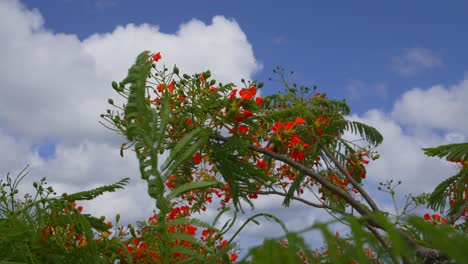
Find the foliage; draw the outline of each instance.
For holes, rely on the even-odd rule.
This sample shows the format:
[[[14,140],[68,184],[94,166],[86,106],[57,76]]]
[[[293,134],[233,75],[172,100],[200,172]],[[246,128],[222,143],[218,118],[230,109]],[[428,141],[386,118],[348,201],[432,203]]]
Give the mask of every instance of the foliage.
[[[395,205],[395,215],[381,210],[364,187],[367,176],[366,165],[380,157],[375,149],[384,139],[375,128],[359,122],[347,120],[350,110],[345,101],[334,100],[312,88],[287,83],[288,78],[281,68],[275,70],[286,89],[284,93],[259,96],[264,83],[242,81],[244,88],[236,88],[233,83],[223,84],[211,78],[211,71],[191,75],[181,74],[176,65],[171,71],[165,67],[158,69],[161,53],[151,54],[147,51],[140,54],[121,83],[112,82],[113,89],[127,101],[119,106],[110,98],[108,102],[114,107],[102,115],[104,125],[124,135],[128,142],[122,144],[120,156],[128,149],[134,151],[138,159],[141,179],[147,183],[148,195],[155,200],[155,214],[137,225],[119,226],[119,214],[114,224],[81,212],[83,208],[76,205],[76,201],[93,199],[101,194],[123,188],[128,183],[128,178],[115,184],[69,195],[57,196],[44,180],[33,184],[38,194],[25,196],[23,200],[17,198],[18,184],[25,176],[23,170],[14,180],[7,176],[1,187],[0,212],[0,260],[21,263],[229,263],[239,259],[235,240],[249,223],[260,224],[261,219],[273,221],[281,226],[285,233],[283,237],[265,240],[261,246],[249,250],[239,263],[434,263],[455,261],[462,264],[467,258],[467,216],[468,211],[467,164],[468,143],[454,144],[424,150],[428,156],[448,159],[459,164],[460,172],[438,185],[432,194],[408,195],[403,209],[397,209],[395,188],[401,183],[394,184],[392,179],[378,187],[390,195]],[[277,195],[283,197],[283,205],[288,206],[293,202],[300,202],[317,210],[324,210],[337,220],[324,223],[316,223],[300,232],[290,232],[281,219],[271,214],[257,213],[234,230],[238,211],[242,212],[246,204],[253,208],[255,199],[263,195]],[[310,230],[320,231],[325,239],[323,248],[312,250],[304,240]],[[194,213],[205,211],[210,204],[218,207],[219,213],[211,224],[192,217]],[[423,218],[409,214],[423,204],[443,215],[426,213]],[[338,224],[346,226],[351,234],[344,236],[331,230]],[[234,218],[220,224],[221,216],[231,210]],[[345,139],[347,133],[360,138],[359,142]],[[444,210],[448,197],[450,209]]]

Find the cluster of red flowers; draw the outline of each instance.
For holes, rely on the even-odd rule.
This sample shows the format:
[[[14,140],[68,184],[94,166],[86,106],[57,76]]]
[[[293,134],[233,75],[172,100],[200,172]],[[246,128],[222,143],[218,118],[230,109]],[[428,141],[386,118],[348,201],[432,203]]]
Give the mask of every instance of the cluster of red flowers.
[[[289,151],[286,153],[296,161],[300,161],[304,160],[305,156],[304,150],[309,148],[310,144],[302,141],[300,137],[296,132],[295,127],[306,124],[306,121],[300,117],[296,117],[295,121],[288,121],[284,123],[277,122],[272,125],[270,129],[273,131],[271,137],[276,139],[280,142],[286,145],[286,149]]]
[[[169,85],[161,84],[154,89],[158,93],[162,93],[167,89],[171,97],[171,108],[175,107],[180,110],[171,123],[168,133],[170,143],[175,143],[192,130],[198,125],[209,126],[219,130],[227,128],[228,133],[245,138],[253,145],[290,157],[297,162],[310,163],[317,167],[321,165],[319,156],[312,157],[313,150],[312,145],[328,131],[332,117],[327,115],[313,117],[307,116],[307,120],[300,116],[296,116],[294,120],[286,119],[274,122],[260,118],[259,114],[268,114],[269,100],[264,105],[264,98],[257,96],[258,89],[255,84],[239,89],[223,90],[221,86],[217,88],[208,80],[209,76],[202,73],[195,80],[187,80],[194,85],[186,86],[188,90],[180,89],[176,90],[175,87],[184,87],[183,82],[177,83],[173,81]],[[184,183],[201,180],[219,179],[221,175],[214,165],[210,163],[210,154],[202,146],[193,156],[189,164],[190,173],[185,172],[179,177],[177,173],[169,177],[165,184],[167,188],[172,189]],[[189,215],[192,210],[196,211],[205,209],[205,204],[212,202],[214,197],[218,197],[223,208],[232,199],[227,182],[224,187],[189,191],[180,197],[179,203],[188,204],[185,208],[175,206],[172,217],[184,217]],[[262,154],[247,152],[240,160],[246,162],[252,162],[267,175],[274,176],[274,182],[285,189],[295,178],[298,173],[287,165],[273,163],[269,166]],[[365,179],[365,171],[364,166],[369,162],[363,157],[369,157],[368,153],[358,152],[354,158],[348,160],[347,168],[351,175],[356,174]],[[211,112],[198,115],[192,111],[188,112],[191,117],[178,113],[188,110],[189,105],[180,102],[193,102],[197,100],[212,100],[209,98],[217,98],[208,105],[216,105]],[[349,182],[336,175],[330,174],[327,179],[341,188],[350,192],[355,190],[349,187]],[[196,227],[181,227],[181,231],[191,235],[196,233]],[[317,185],[324,201],[333,195]],[[298,189],[302,194],[305,188],[310,188],[315,185],[313,181],[308,181]],[[324,94],[316,93],[314,97],[320,105],[320,99],[326,98]],[[209,230],[203,230],[201,239],[205,241],[209,234]],[[251,199],[257,198],[259,194],[250,192],[246,195]],[[273,106],[279,108],[288,108],[287,104],[280,103]],[[155,54],[151,60],[156,61],[160,59],[160,54]],[[252,127],[253,120],[258,118],[258,126]],[[258,184],[259,191],[263,185]],[[223,104],[216,103],[224,100]],[[326,110],[324,104],[321,109]]]
[[[64,243],[65,247],[77,247],[86,246],[88,243],[87,239],[83,233],[77,232],[77,227],[73,224],[55,224],[55,219],[59,214],[52,214],[49,221],[54,224],[45,225],[41,233],[41,238],[37,240],[39,243],[44,244],[53,241],[60,243]],[[83,206],[76,207],[76,202],[69,202],[68,207],[63,208],[63,212],[66,214],[72,214],[74,210],[79,213],[83,210]]]
[[[428,221],[432,221],[431,220],[435,223],[437,223],[441,222],[442,223],[446,223],[447,221],[447,219],[437,214],[432,214],[432,216],[428,213],[427,212],[424,216],[424,219]]]

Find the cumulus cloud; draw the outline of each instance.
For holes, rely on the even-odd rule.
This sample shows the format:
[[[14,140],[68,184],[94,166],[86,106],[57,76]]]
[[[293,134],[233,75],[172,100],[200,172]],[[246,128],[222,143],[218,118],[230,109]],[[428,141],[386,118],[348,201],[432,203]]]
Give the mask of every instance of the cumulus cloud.
[[[397,190],[404,194],[412,193],[419,194],[423,192],[431,192],[437,184],[448,177],[453,175],[453,168],[446,162],[439,159],[431,158],[424,155],[422,148],[433,147],[444,144],[450,143],[443,137],[431,132],[424,134],[426,135],[410,133],[403,128],[401,124],[391,118],[388,114],[376,110],[372,110],[361,116],[353,116],[352,119],[368,124],[376,128],[384,136],[384,141],[377,149],[382,158],[371,162],[367,168],[368,180],[375,185],[379,182],[385,182],[390,179],[401,180],[404,184]]]
[[[415,75],[424,71],[429,70],[442,65],[442,60],[434,54],[431,50],[422,48],[411,48],[409,49],[405,49],[401,55],[395,56],[392,58],[391,65],[392,69],[399,74],[406,77]]]
[[[392,118],[406,125],[421,127],[429,129],[433,128],[438,129],[442,129],[461,132],[468,135],[468,122],[464,121],[468,115],[468,109],[467,105],[468,99],[468,78],[466,78],[459,83],[450,87],[445,87],[442,85],[436,85],[427,89],[415,88],[405,93],[395,104],[392,114]]]
[[[84,138],[95,140],[106,140],[115,139],[98,124],[100,114],[105,112],[107,98],[115,96],[109,84],[113,80],[120,80],[124,78],[128,68],[134,61],[137,54],[144,50],[159,51],[163,54],[162,63],[170,67],[177,62],[182,71],[189,73],[199,72],[210,69],[218,80],[235,82],[243,78],[249,79],[261,67],[254,57],[252,48],[245,35],[236,22],[221,16],[214,17],[211,24],[205,24],[195,19],[181,25],[178,31],[173,34],[160,33],[158,26],[149,24],[120,26],[110,33],[93,35],[81,41],[76,35],[56,33],[44,28],[44,19],[37,10],[27,10],[18,1],[1,1],[0,6],[0,32],[5,37],[0,44],[0,77],[2,81],[2,97],[0,97],[0,123],[3,128],[25,139],[39,141],[47,137],[57,138],[64,141],[79,141]]]
[[[395,103],[391,112],[387,113],[375,110],[371,110],[361,116],[354,115],[352,118],[376,127],[382,134],[384,138],[383,144],[377,149],[383,158],[371,163],[368,170],[371,180],[383,182],[391,178],[404,181],[401,190],[405,193],[414,193],[431,192],[438,183],[456,173],[456,166],[441,159],[426,157],[421,148],[435,147],[440,145],[465,142],[468,138],[468,125],[465,121],[468,114],[468,80],[466,78],[457,84],[450,87],[439,85],[426,88],[413,88],[402,94]]]

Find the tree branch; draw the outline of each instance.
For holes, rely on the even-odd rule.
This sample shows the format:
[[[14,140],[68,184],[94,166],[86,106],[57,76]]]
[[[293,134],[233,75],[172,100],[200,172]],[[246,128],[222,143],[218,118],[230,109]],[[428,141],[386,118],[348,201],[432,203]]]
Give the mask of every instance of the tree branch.
[[[448,218],[448,223],[452,223],[458,220],[461,216],[465,210],[468,206],[468,199],[464,201],[464,202],[460,207],[460,208],[455,214]]]
[[[303,198],[297,196],[293,196],[292,199],[296,200],[313,207],[320,208],[329,209],[329,207],[323,203],[321,204],[311,202]],[[255,191],[256,194],[264,195],[273,194],[279,195],[285,197],[287,194],[274,190],[270,190],[268,191]]]
[[[319,145],[326,154],[333,162],[337,167],[345,176],[348,180],[354,187],[354,188],[358,190],[373,210],[375,212],[376,212],[380,211],[377,206],[373,200],[369,195],[362,187],[348,172],[342,165],[343,164],[339,163],[328,148],[328,147],[322,144]]]
[[[355,199],[349,194],[343,190],[334,185],[322,177],[312,170],[297,162],[290,158],[258,146],[252,145],[248,145],[248,148],[254,151],[261,153],[274,159],[285,163],[302,173],[314,179],[324,187],[333,193],[339,196],[351,205],[358,212],[362,215],[367,215],[371,213],[371,211],[357,200]],[[225,142],[229,140],[221,136],[212,136],[212,138]],[[375,223],[377,227],[381,228],[379,224]]]

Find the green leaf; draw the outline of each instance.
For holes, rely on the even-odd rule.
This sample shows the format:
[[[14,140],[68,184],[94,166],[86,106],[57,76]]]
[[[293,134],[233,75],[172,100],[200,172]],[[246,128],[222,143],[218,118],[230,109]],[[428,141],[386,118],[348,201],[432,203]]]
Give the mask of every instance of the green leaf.
[[[217,181],[198,181],[196,182],[192,182],[186,183],[176,188],[169,193],[166,198],[168,200],[172,200],[172,199],[192,190],[202,190],[208,188],[221,186],[221,183]]]
[[[382,143],[383,141],[383,137],[378,131],[378,130],[368,125],[355,121],[347,121],[345,129],[350,131],[353,133],[358,134],[367,141],[373,145],[376,146]]]
[[[433,148],[423,148],[424,152],[427,156],[434,157],[445,158],[450,161],[452,160],[457,161],[461,160],[465,161],[468,160],[468,143],[461,143],[457,144],[453,144],[443,145]]]
[[[166,160],[161,167],[161,171],[169,171],[164,174],[166,175],[172,173],[174,169],[180,166],[184,162],[193,156],[198,149],[204,144],[206,143],[207,137],[205,132],[203,128],[197,128],[188,134],[184,136],[180,142],[173,148],[171,150],[169,156]]]

